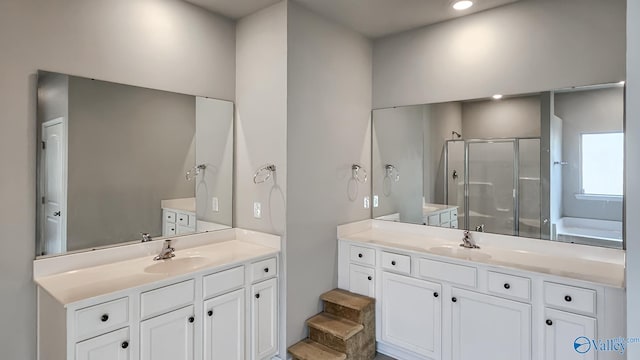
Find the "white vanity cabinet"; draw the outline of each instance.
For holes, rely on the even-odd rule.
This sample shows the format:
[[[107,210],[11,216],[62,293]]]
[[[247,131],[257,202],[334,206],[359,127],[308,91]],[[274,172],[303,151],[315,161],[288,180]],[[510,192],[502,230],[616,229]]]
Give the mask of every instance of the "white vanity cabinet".
[[[418,251],[355,241],[339,240],[339,287],[376,297],[376,337],[378,351],[395,358],[410,360],[565,360],[579,359],[620,360],[626,357],[616,352],[591,352],[580,354],[574,350],[574,341],[581,336],[590,339],[624,337],[624,289],[541,273],[465,260]],[[369,287],[364,286],[363,274],[370,274],[374,280]]]
[[[162,210],[163,215],[162,228],[162,233],[163,237],[193,233],[196,231],[196,213],[178,209],[164,208]]]
[[[278,255],[272,255],[248,260],[243,263],[216,270],[200,270],[192,273],[91,298],[83,299],[64,305],[42,288],[38,286],[38,359],[43,360],[257,360],[269,359],[278,353]]]

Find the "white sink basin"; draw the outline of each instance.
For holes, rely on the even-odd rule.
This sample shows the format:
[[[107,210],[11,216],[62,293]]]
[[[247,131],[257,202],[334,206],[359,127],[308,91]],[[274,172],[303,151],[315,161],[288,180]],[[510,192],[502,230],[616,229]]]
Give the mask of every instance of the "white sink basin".
[[[466,260],[479,261],[487,260],[491,258],[491,255],[481,251],[480,249],[470,249],[458,246],[438,246],[438,247],[429,248],[429,252],[439,255],[442,255]]]
[[[154,264],[147,266],[144,270],[146,273],[163,274],[169,275],[174,274],[185,273],[193,271],[206,266],[212,261],[205,257],[195,256],[190,257],[176,257],[165,260],[157,260]]]

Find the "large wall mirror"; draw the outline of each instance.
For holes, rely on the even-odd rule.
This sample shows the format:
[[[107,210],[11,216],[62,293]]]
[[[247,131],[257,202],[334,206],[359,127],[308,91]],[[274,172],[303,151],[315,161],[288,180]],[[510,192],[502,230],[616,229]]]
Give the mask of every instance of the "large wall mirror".
[[[622,248],[624,136],[624,82],[516,95],[381,109],[373,110],[373,193],[374,199],[373,218],[378,219],[461,229],[616,248]]]
[[[232,226],[233,118],[233,102],[224,101],[107,82],[50,72],[40,71],[38,75],[37,119],[38,123],[38,196],[36,257],[91,249],[140,240],[144,237],[153,239],[228,228]]]

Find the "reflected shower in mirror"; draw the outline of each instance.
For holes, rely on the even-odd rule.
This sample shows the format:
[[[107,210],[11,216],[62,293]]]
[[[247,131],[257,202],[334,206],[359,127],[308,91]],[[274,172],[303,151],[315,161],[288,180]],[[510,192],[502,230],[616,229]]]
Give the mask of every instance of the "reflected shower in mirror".
[[[224,101],[119,84],[56,73],[40,71],[38,77],[38,177],[37,256],[92,249],[143,239],[143,233],[152,239],[227,228],[232,224],[233,103]]]
[[[378,198],[378,207],[373,208],[373,217],[378,219],[519,236],[617,248],[622,248],[623,151],[624,93],[623,82],[511,96],[379,109],[373,111],[372,153],[373,165],[373,196]]]

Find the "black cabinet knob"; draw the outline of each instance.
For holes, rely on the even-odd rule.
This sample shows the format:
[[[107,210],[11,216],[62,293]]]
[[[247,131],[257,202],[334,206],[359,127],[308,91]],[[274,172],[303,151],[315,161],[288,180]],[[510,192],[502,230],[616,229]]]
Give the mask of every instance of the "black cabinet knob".
[[[190,316],[188,319],[188,321],[189,323],[193,323],[195,320],[194,316]]]
[[[372,276],[368,276],[367,279],[371,281],[372,280]]]
[[[358,255],[359,258],[362,258],[363,256],[362,252],[361,254],[360,252]]]
[[[269,272],[269,268],[267,267],[268,268],[264,268],[264,272],[267,273]]]
[[[438,292],[434,292],[433,296],[437,298],[438,296],[439,298],[439,293]]]
[[[391,263],[393,267],[394,266],[396,265],[396,261],[392,261]]]
[[[456,297],[452,297],[452,302],[457,302],[457,298]]]
[[[122,341],[121,348],[123,349],[127,349],[129,345],[128,341],[124,341],[123,343]]]
[[[550,326],[553,324],[553,321],[549,319],[547,319],[546,322],[547,325]]]
[[[207,313],[207,315],[211,317],[213,315],[213,311],[211,310],[210,309]]]
[[[572,297],[568,295],[567,294],[564,298],[564,299],[566,302],[570,302],[572,301]]]
[[[109,315],[107,314],[103,314],[101,317],[101,321],[103,322],[107,322],[109,319]]]
[[[258,293],[256,293],[255,296],[256,299],[259,299],[260,298],[260,294]]]
[[[505,289],[510,289],[510,284],[509,283],[505,283],[504,286]]]

